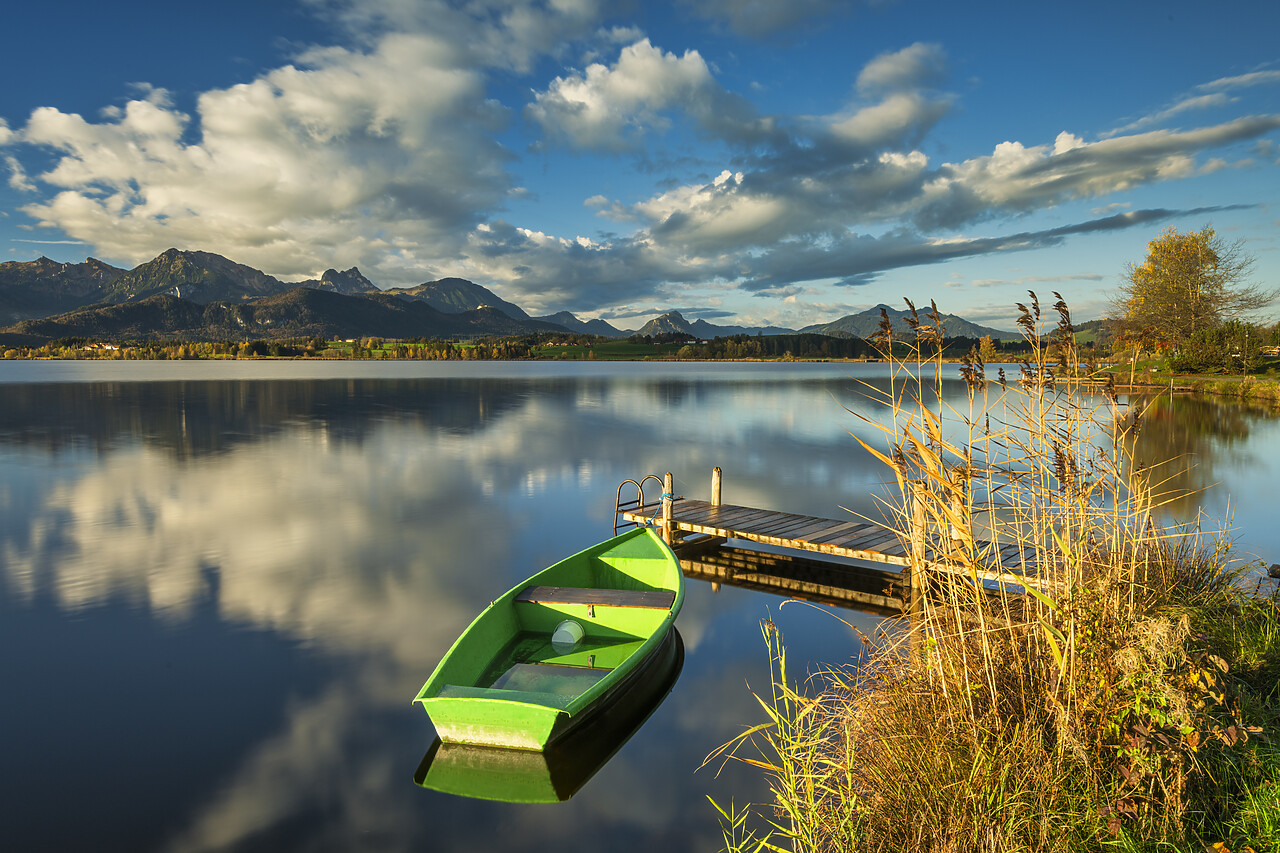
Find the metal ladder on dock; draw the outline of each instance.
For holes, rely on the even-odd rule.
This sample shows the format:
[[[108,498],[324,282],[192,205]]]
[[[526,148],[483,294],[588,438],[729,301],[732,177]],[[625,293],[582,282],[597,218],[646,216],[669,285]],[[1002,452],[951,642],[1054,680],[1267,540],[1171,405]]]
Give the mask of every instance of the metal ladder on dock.
[[[615,504],[615,515],[614,534],[617,535],[622,528],[629,526],[640,526],[643,522],[636,519],[626,519],[623,514],[632,511],[638,511],[647,505],[644,499],[644,484],[653,479],[662,490],[663,479],[656,475],[650,474],[644,476],[638,481],[631,479],[626,480],[619,484]],[[622,491],[629,484],[636,488],[636,498],[623,502]]]

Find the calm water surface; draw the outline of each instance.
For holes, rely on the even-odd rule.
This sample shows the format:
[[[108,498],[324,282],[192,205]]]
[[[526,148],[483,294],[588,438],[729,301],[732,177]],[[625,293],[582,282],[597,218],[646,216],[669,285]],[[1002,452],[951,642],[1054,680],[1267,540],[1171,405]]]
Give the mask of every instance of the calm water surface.
[[[89,849],[103,851],[306,850],[718,850],[719,834],[706,794],[739,804],[766,797],[761,778],[745,767],[698,769],[705,755],[760,717],[747,685],[763,688],[769,675],[759,621],[771,617],[784,632],[793,662],[846,663],[860,654],[856,635],[838,620],[764,594],[691,581],[678,623],[687,655],[675,689],[646,724],[573,799],[558,805],[520,806],[460,798],[418,788],[412,778],[433,737],[428,718],[410,700],[459,631],[497,594],[543,566],[612,534],[614,490],[623,479],[671,470],[681,494],[706,498],[712,466],[725,469],[725,501],[837,517],[847,509],[874,516],[883,474],[847,433],[871,436],[843,407],[869,412],[858,380],[874,381],[882,368],[866,365],[191,362],[163,363],[0,362],[0,672],[7,700],[0,704],[0,831],[11,849]],[[1170,507],[1181,519],[1233,511],[1239,549],[1280,561],[1280,532],[1271,515],[1280,425],[1265,413],[1180,399],[1152,409],[1141,452],[1193,461],[1169,472],[1179,486],[1204,490]],[[870,633],[877,618],[843,611],[842,616]]]

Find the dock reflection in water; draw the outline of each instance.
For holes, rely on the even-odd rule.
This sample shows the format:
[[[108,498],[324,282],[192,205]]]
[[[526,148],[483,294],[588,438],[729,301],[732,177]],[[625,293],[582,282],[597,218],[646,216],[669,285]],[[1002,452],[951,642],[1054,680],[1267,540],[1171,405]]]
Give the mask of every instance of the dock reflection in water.
[[[623,747],[667,697],[678,680],[684,663],[684,644],[678,631],[674,627],[648,672],[595,717],[543,751],[500,748],[442,742],[436,737],[413,777],[418,786],[463,797],[518,803],[555,803],[569,800]]]
[[[904,611],[904,591],[900,572],[813,558],[791,553],[772,553],[757,549],[762,547],[754,543],[743,543],[745,547],[736,547],[714,541],[704,545],[694,543],[677,547],[676,552],[686,577],[799,599],[821,605],[853,609],[880,616],[901,615]]]

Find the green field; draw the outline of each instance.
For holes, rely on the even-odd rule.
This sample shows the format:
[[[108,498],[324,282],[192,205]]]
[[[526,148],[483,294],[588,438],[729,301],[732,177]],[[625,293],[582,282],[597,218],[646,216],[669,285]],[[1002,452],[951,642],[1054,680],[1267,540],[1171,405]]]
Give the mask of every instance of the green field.
[[[542,360],[634,360],[652,358],[674,358],[683,345],[679,343],[659,344],[632,343],[625,340],[617,340],[596,343],[591,345],[572,344],[562,345],[541,345],[533,348],[533,357]]]

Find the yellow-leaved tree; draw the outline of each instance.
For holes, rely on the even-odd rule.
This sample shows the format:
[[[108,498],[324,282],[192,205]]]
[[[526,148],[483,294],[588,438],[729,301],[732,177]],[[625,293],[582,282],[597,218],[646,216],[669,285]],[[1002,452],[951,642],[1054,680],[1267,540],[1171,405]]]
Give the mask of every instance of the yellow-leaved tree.
[[[1272,302],[1279,292],[1246,282],[1254,260],[1244,252],[1241,241],[1227,242],[1208,225],[1198,231],[1181,233],[1171,226],[1149,243],[1147,257],[1140,265],[1128,264],[1118,296],[1119,306],[1131,335],[1176,348],[1187,341],[1196,332],[1215,328],[1230,319],[1242,319]]]

